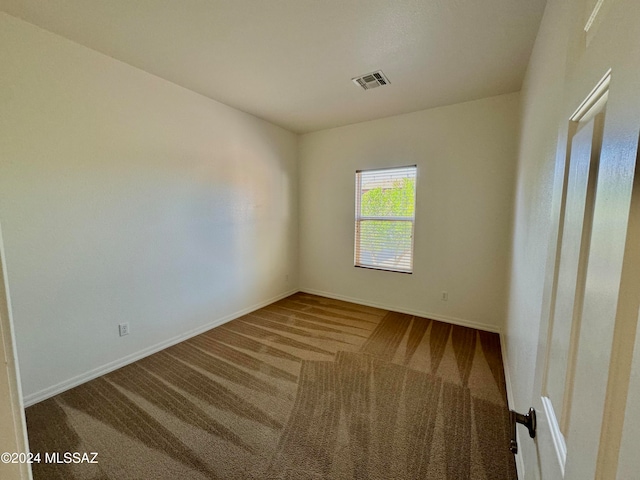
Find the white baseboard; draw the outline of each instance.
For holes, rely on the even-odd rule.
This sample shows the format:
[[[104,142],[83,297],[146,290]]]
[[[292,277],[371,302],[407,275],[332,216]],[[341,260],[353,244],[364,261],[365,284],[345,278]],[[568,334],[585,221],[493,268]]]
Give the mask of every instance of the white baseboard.
[[[510,372],[509,365],[507,361],[506,338],[505,334],[500,332],[500,339],[503,367],[504,371],[508,405],[510,409],[515,409],[514,400],[513,389],[510,377]],[[515,460],[518,478],[518,479],[523,480],[525,479],[525,471],[522,450],[520,453],[515,456]],[[519,431],[516,429],[516,440],[520,445],[520,438]]]
[[[514,400],[511,380],[510,379],[510,373],[509,366],[507,362],[506,339],[505,335],[502,332],[500,335],[500,339],[502,358],[504,366],[504,370],[506,386],[508,403],[511,409],[514,407]]]
[[[298,289],[293,289],[264,301],[246,308],[234,313],[207,323],[201,326],[169,339],[114,361],[101,366],[52,386],[23,397],[24,406],[27,407],[54,396],[96,378],[174,345],[223,324],[298,292]]]
[[[495,326],[478,322],[462,319],[454,317],[450,317],[423,311],[408,309],[401,307],[372,302],[352,297],[321,291],[314,289],[302,287],[299,291],[302,292],[326,297],[372,307],[408,314],[440,321],[455,325],[473,328],[494,333],[500,333],[500,329]]]

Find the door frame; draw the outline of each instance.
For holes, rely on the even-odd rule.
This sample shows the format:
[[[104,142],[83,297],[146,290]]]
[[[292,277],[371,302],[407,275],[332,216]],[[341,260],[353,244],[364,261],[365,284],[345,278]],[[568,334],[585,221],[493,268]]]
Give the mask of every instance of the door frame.
[[[2,238],[2,231],[0,226],[0,382],[0,423],[3,427],[0,432],[0,453],[8,452],[25,453],[29,451],[24,408],[15,340],[13,332],[13,323],[9,289],[4,248]],[[31,466],[27,463],[0,463],[0,472],[3,479],[12,480],[32,480]]]

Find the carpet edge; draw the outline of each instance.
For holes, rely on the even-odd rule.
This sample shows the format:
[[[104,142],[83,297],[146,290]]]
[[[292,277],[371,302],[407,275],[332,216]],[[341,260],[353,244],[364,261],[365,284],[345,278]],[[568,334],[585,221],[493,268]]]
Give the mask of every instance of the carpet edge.
[[[443,322],[454,325],[462,326],[493,333],[501,333],[500,327],[480,322],[442,315],[416,310],[408,309],[400,307],[387,305],[382,303],[370,302],[362,299],[309,288],[301,287],[297,291],[304,293],[321,296],[329,298],[381,309],[420,317]]]

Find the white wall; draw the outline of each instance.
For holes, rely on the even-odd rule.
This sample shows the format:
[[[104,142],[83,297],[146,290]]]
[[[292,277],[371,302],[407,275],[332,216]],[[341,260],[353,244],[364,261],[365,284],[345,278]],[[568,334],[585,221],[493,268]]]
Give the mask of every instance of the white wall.
[[[0,14],[0,216],[3,226],[22,383],[27,402],[51,394],[151,348],[288,292],[297,286],[297,137],[289,132],[6,15]],[[119,338],[117,324],[129,321],[132,334]]]
[[[510,281],[508,318],[506,331],[507,347],[507,363],[512,373],[512,385],[516,409],[526,411],[530,405],[533,387],[535,365],[546,275],[554,272],[546,267],[551,230],[559,227],[552,222],[552,209],[558,210],[560,205],[551,205],[554,194],[556,151],[563,97],[567,43],[566,19],[563,2],[550,0],[547,4],[521,93],[522,117],[514,213],[513,250]]]
[[[512,200],[518,137],[519,94],[516,93],[306,134],[300,139],[300,286],[304,290],[429,316],[496,331],[502,328],[505,317]],[[418,164],[414,273],[410,275],[357,268],[353,267],[355,171],[359,169],[407,165]],[[442,290],[450,293],[447,303],[440,300]]]

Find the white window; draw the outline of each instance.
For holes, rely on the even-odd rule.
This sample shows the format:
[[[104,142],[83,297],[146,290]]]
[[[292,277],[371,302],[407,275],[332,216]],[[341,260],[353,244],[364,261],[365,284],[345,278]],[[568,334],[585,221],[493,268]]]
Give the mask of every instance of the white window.
[[[413,273],[413,237],[415,218],[416,165],[404,167],[356,171],[355,251],[354,260],[355,266],[406,273]]]

